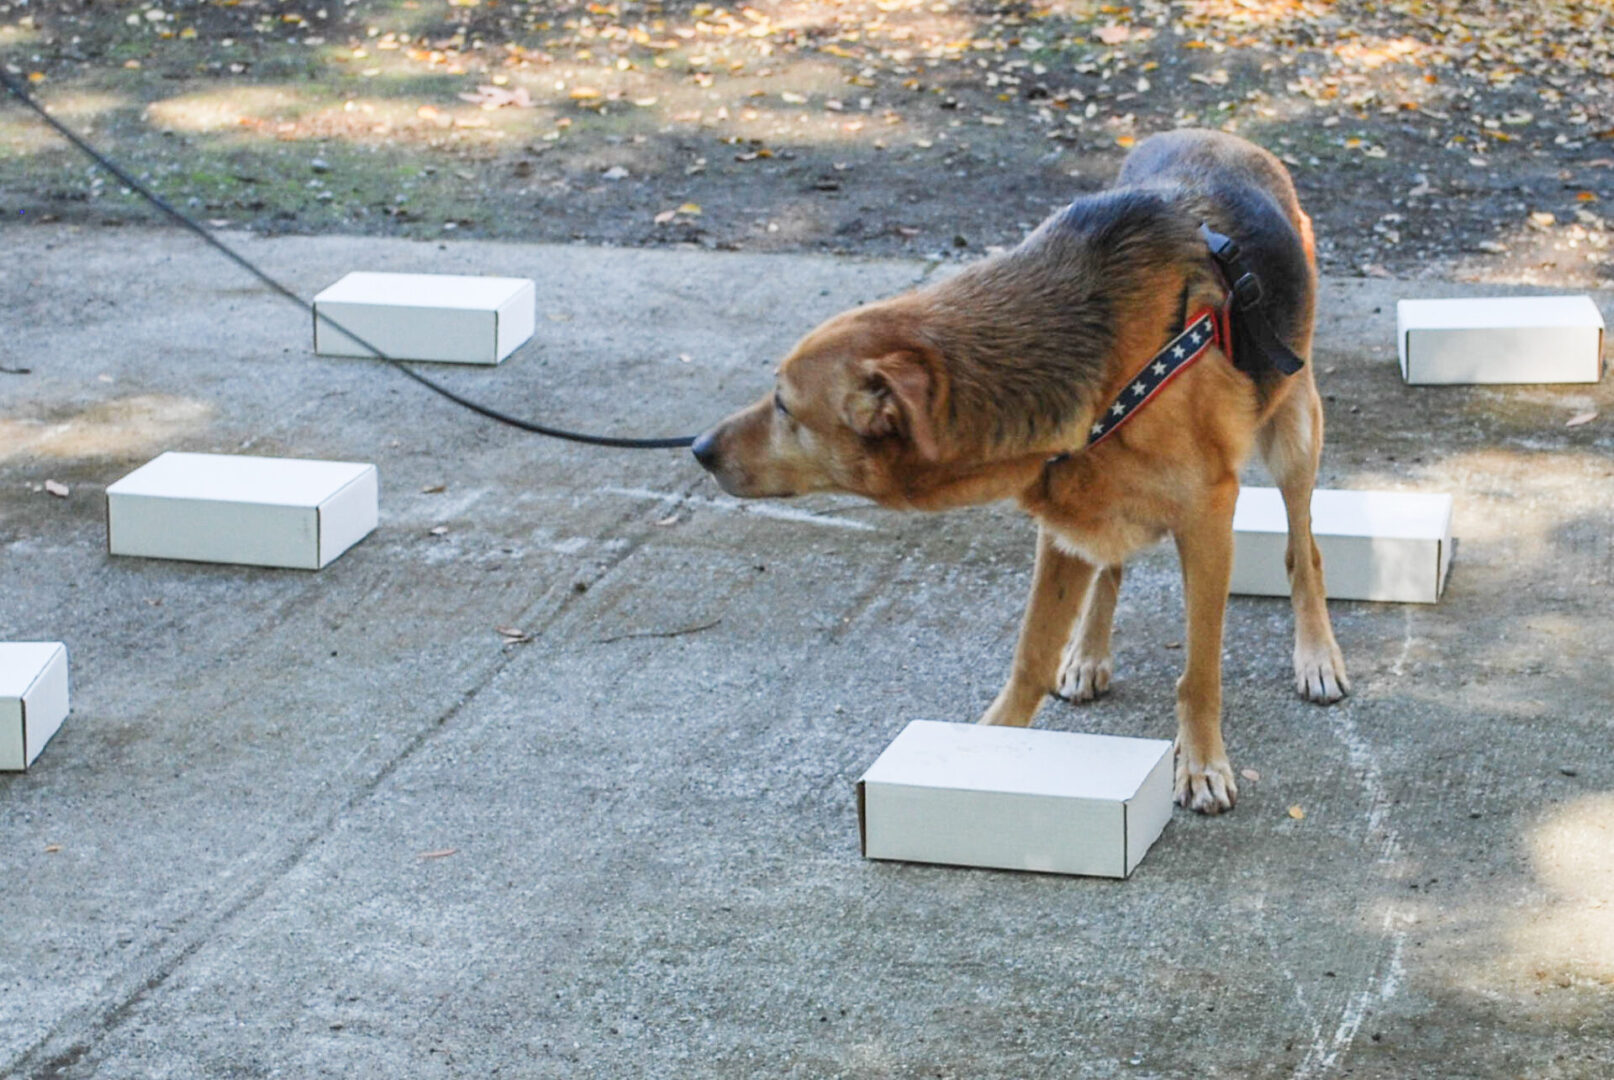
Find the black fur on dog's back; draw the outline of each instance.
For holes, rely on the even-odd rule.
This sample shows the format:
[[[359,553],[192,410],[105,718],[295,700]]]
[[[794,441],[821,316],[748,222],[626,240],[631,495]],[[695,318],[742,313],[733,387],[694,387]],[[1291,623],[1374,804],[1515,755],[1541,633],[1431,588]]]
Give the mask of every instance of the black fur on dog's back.
[[[1260,310],[1276,334],[1295,351],[1302,351],[1309,338],[1315,303],[1315,275],[1302,233],[1306,221],[1287,171],[1272,155],[1245,142],[1216,132],[1182,130],[1154,136],[1143,143],[1126,160],[1116,182],[1116,187],[1155,192],[1198,208],[1209,227],[1236,240],[1248,265],[1260,278],[1264,295]],[[1282,375],[1268,367],[1251,372],[1263,388]]]

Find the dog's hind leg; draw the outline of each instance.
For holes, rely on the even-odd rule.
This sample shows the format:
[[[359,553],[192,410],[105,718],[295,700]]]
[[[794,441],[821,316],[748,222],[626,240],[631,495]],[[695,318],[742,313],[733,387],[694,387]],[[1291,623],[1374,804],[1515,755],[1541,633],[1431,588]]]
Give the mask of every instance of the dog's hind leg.
[[[1096,572],[1075,631],[1065,648],[1057,681],[1058,696],[1074,703],[1092,700],[1108,692],[1112,675],[1111,636],[1114,613],[1123,573],[1123,565],[1115,564]]]
[[[1295,621],[1294,673],[1297,692],[1307,700],[1325,704],[1338,701],[1350,691],[1343,656],[1333,634],[1327,609],[1322,563],[1311,529],[1310,507],[1322,444],[1323,420],[1320,402],[1309,368],[1294,378],[1301,380],[1284,399],[1258,434],[1260,453],[1281,490],[1286,505],[1288,532],[1286,559]]]
[[[1009,679],[980,720],[983,724],[1025,726],[1031,722],[1046,695],[1055,689],[1061,650],[1086,597],[1097,568],[1085,560],[1060,549],[1047,528],[1040,526],[1032,592],[1023,619]]]
[[[1224,621],[1232,567],[1232,518],[1238,490],[1236,478],[1230,477],[1208,491],[1206,501],[1174,535],[1182,567],[1187,621],[1186,667],[1177,685],[1178,734],[1176,744],[1175,795],[1178,803],[1201,813],[1216,814],[1232,808],[1239,794],[1225,750],[1221,726],[1221,674]]]

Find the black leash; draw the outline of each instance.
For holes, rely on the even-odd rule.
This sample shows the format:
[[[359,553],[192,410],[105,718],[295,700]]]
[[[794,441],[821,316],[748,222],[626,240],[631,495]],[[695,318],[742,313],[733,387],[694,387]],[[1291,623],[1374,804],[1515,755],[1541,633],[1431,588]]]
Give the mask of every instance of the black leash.
[[[580,433],[548,426],[514,417],[466,398],[393,358],[326,315],[214,236],[210,231],[172,205],[59,121],[34,99],[23,84],[0,64],[0,80],[10,92],[66,140],[170,218],[200,238],[269,288],[297,305],[330,327],[344,334],[414,381],[448,400],[488,419],[535,434],[591,445],[618,448],[643,449],[688,447],[694,442],[694,436],[655,438],[627,438]]]

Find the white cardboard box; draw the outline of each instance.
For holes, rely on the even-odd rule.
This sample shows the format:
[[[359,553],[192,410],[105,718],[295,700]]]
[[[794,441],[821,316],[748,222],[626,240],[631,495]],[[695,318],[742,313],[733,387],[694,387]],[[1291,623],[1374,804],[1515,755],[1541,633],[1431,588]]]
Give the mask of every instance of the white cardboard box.
[[[321,569],[372,531],[378,522],[378,472],[372,464],[209,454],[166,452],[107,488],[108,544],[110,554],[303,569]]]
[[[1604,324],[1596,304],[1586,295],[1400,300],[1397,305],[1398,351],[1403,379],[1410,384],[1596,383],[1601,379]]]
[[[28,642],[24,643],[0,643],[0,771],[25,771],[35,760],[46,743],[58,729],[69,710],[68,661],[65,645],[57,642]]]
[[[529,279],[444,275],[356,272],[347,275],[315,297],[315,352],[322,355],[367,357],[375,354],[319,317],[323,314],[396,360],[437,361],[492,365],[500,363],[532,336],[535,324],[535,284]]]
[[[1125,878],[1129,876],[1170,819],[1172,811],[1173,755],[1171,741],[913,720],[857,782],[862,851],[867,858]]]
[[[1338,599],[1426,603],[1436,603],[1443,590],[1452,555],[1451,524],[1453,500],[1449,494],[1316,490],[1312,502],[1312,528],[1322,559],[1327,596]],[[1234,516],[1235,557],[1230,591],[1238,595],[1289,596],[1290,588],[1286,571],[1287,515],[1278,489],[1250,487],[1241,489]]]

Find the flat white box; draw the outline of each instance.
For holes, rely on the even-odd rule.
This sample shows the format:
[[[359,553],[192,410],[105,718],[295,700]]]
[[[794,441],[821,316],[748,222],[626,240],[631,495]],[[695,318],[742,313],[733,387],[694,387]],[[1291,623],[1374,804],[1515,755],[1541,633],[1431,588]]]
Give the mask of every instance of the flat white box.
[[[857,784],[862,851],[867,858],[1123,878],[1129,876],[1170,819],[1172,811],[1173,754],[1169,741],[913,720],[876,760]]]
[[[1604,323],[1596,305],[1587,295],[1401,300],[1397,304],[1398,350],[1403,379],[1410,384],[1596,383],[1601,380]]]
[[[315,353],[336,356],[374,356],[371,351],[320,318],[323,314],[376,347],[391,359],[494,365],[500,363],[533,335],[535,326],[535,284],[530,279],[445,275],[351,272],[315,297]]]
[[[0,771],[27,771],[69,712],[68,661],[65,645],[57,642],[29,642],[25,643],[0,643]]]
[[[167,452],[107,488],[108,544],[110,554],[289,568],[320,569],[371,532],[378,522],[378,474],[374,464]]]
[[[1436,603],[1443,590],[1452,555],[1451,526],[1452,496],[1445,494],[1315,490],[1312,502],[1312,528],[1322,559],[1327,596],[1337,599],[1425,603]],[[1233,518],[1235,552],[1231,592],[1244,595],[1289,596],[1290,589],[1286,571],[1287,517],[1280,491],[1275,488],[1242,488]]]

